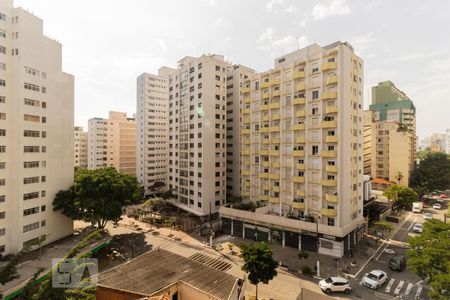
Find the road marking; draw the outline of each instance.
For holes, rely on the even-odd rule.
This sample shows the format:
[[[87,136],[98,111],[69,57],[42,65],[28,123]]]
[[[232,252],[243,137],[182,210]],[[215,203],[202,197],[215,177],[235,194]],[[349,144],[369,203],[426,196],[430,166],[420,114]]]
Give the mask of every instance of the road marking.
[[[392,286],[395,280],[393,277],[388,283],[385,289],[385,292],[388,293],[389,293]]]
[[[416,285],[418,285],[424,282],[422,281],[424,280],[421,280],[417,282]]]
[[[418,288],[415,295],[414,299],[419,299],[423,286],[422,285],[418,285]]]
[[[398,295],[400,292],[400,291],[402,288],[405,282],[402,280],[401,280],[397,286],[394,292],[394,295]]]
[[[415,218],[414,219],[414,220],[408,228],[408,231],[411,229],[416,222],[417,221],[417,217]]]
[[[409,294],[411,290],[414,285],[412,283],[408,283],[407,287],[404,293],[405,296],[409,295]]]
[[[379,254],[376,258],[377,262],[379,258],[384,252],[384,249],[385,249],[390,245],[391,241],[390,239],[386,244],[385,247],[382,252],[381,250]]]

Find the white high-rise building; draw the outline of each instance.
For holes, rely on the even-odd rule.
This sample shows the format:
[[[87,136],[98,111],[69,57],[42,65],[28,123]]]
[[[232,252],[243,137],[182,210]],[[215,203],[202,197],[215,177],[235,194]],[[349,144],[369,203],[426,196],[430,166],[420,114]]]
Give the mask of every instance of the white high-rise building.
[[[92,118],[88,120],[88,169],[95,169],[107,166],[107,129],[104,118]]]
[[[165,67],[158,69],[158,75],[143,73],[137,79],[137,137],[136,174],[138,182],[144,186],[144,195],[147,195],[167,190],[168,188],[168,167],[169,149],[168,144],[169,138],[168,134],[169,116],[169,73],[175,70]]]
[[[13,0],[0,0],[0,254],[16,253],[25,245],[33,242],[42,236],[46,236],[46,244],[72,234],[73,226],[72,220],[53,210],[52,202],[57,191],[69,188],[73,184],[74,168],[74,76],[62,72],[62,44],[43,35],[43,21],[22,8],[13,8]]]
[[[75,167],[86,168],[87,168],[87,149],[88,133],[84,131],[83,132],[83,127],[77,126],[75,126],[74,131],[74,163]]]
[[[169,77],[169,185],[175,196],[173,204],[196,215],[203,216],[218,211],[219,207],[226,203],[226,81],[226,70],[230,66],[221,55],[203,55],[197,58],[187,56],[179,61],[177,70],[171,73]]]

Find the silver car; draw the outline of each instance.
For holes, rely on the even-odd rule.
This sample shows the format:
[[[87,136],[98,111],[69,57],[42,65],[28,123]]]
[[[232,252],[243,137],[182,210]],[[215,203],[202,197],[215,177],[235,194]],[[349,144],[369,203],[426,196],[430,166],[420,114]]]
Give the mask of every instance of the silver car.
[[[340,277],[329,277],[329,278],[319,281],[319,286],[321,290],[328,294],[332,292],[344,292],[348,295],[350,293],[352,289],[347,279]]]
[[[387,273],[383,271],[379,270],[374,270],[364,275],[363,280],[363,284],[368,287],[372,289],[376,289],[384,284],[388,279]]]
[[[412,231],[418,233],[422,233],[423,231],[423,225],[420,223],[415,223],[413,226]]]

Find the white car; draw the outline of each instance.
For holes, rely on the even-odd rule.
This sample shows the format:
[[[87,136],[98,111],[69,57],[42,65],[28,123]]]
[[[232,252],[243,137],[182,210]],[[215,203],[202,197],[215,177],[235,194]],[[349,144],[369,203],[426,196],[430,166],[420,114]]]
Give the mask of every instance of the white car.
[[[440,210],[442,207],[440,203],[434,203],[433,205],[433,209],[435,209]]]
[[[420,223],[415,223],[413,226],[412,231],[418,233],[422,233],[423,231],[423,225]]]
[[[372,289],[376,289],[384,284],[388,279],[387,273],[383,271],[379,270],[374,270],[364,275],[363,280],[363,284],[368,287]]]
[[[352,289],[347,279],[340,277],[329,277],[329,278],[319,281],[319,286],[326,294],[330,294],[332,292],[345,292],[346,294],[350,293]]]
[[[433,219],[433,214],[428,212],[427,212],[423,214],[424,220],[429,220]]]

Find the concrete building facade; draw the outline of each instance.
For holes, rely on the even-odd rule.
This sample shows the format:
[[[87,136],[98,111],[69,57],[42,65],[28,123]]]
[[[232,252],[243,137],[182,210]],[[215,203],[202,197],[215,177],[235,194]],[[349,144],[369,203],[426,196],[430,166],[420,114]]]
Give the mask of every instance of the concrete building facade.
[[[74,168],[74,77],[62,71],[62,44],[43,35],[43,21],[22,8],[13,8],[13,1],[1,0],[0,5],[0,254],[16,253],[26,245],[31,244],[43,235],[47,237],[45,243],[49,243],[72,234],[73,221],[58,212],[53,211],[52,202],[56,193],[60,190],[67,189],[73,184]]]
[[[374,112],[370,110],[364,110],[363,113],[363,174],[371,176],[372,174],[372,165],[373,149],[372,151],[373,146],[372,144],[376,136],[374,132],[375,128],[375,119]]]
[[[75,167],[86,168],[87,168],[87,161],[88,163],[87,156],[87,151],[88,133],[84,131],[83,132],[83,127],[78,126],[74,126],[74,163]]]
[[[339,257],[350,251],[362,234],[363,180],[362,117],[363,63],[348,43],[337,42],[324,47],[314,44],[276,59],[274,69],[256,75],[244,81],[242,114],[243,126],[241,133],[241,196],[247,201],[258,202],[266,205],[253,213],[223,207],[220,211],[223,230],[230,234],[252,239],[276,241],[283,245],[311,251],[319,249],[320,253]]]
[[[187,56],[179,61],[176,71],[172,72],[169,77],[169,187],[174,195],[173,204],[196,215],[202,216],[218,211],[219,207],[226,203],[226,135],[226,71],[229,65],[221,55],[203,55],[197,58]]]
[[[136,173],[138,182],[144,186],[144,194],[147,195],[167,190],[168,188],[168,180],[169,138],[168,134],[169,126],[169,73],[175,70],[165,67],[161,67],[156,75],[144,73],[137,78],[137,138]]]
[[[94,169],[104,167],[115,167],[116,170],[130,175],[135,176],[136,172],[136,122],[134,116],[130,119],[126,113],[110,111],[108,119],[97,118],[93,118],[88,121],[88,169]]]

